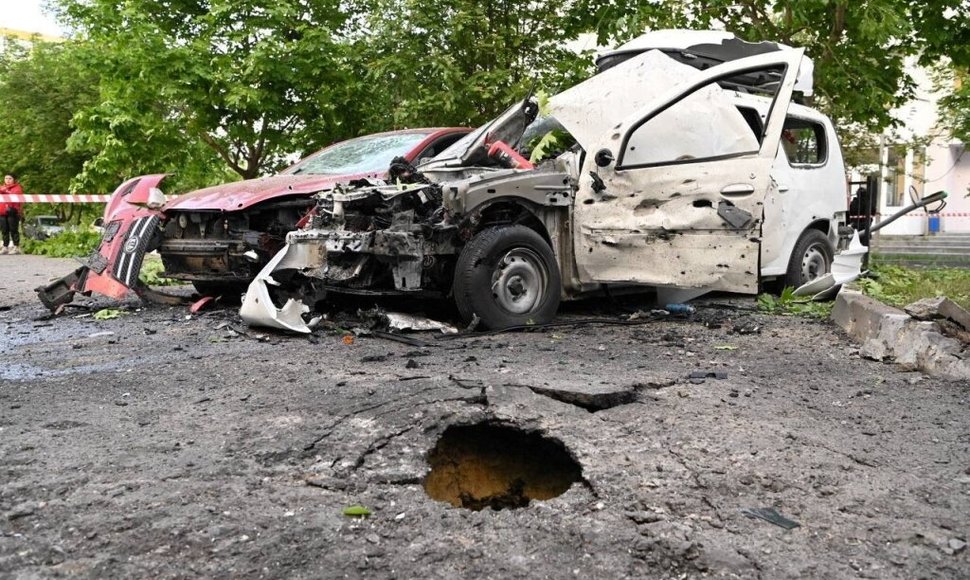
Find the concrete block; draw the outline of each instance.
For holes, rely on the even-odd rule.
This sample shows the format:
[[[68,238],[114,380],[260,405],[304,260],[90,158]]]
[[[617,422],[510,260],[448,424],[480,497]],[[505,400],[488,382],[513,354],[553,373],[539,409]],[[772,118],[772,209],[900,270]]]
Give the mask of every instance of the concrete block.
[[[907,369],[920,370],[929,374],[957,380],[970,380],[970,364],[963,357],[963,342],[943,335],[935,322],[915,320],[900,310],[884,304],[857,291],[843,289],[837,297],[832,314],[832,320],[860,345],[860,354],[876,360],[892,360]]]

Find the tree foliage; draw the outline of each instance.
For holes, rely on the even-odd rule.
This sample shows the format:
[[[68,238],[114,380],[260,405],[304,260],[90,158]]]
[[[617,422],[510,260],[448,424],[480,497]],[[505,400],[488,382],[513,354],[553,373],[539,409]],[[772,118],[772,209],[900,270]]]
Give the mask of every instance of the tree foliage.
[[[970,136],[970,31],[970,11],[963,0],[861,0],[722,0],[623,2],[616,0],[573,0],[568,3],[450,0],[53,0],[76,33],[65,43],[16,49],[0,57],[0,89],[0,107],[11,130],[0,135],[0,162],[19,171],[34,192],[63,190],[73,178],[73,190],[107,192],[132,175],[160,172],[176,173],[169,187],[180,190],[273,172],[297,155],[344,138],[393,128],[481,124],[534,87],[554,92],[591,73],[591,54],[577,54],[574,41],[582,32],[597,32],[601,46],[614,45],[652,28],[725,28],[748,40],[771,40],[804,47],[815,62],[816,105],[830,114],[843,129],[843,138],[877,133],[894,123],[889,111],[910,99],[914,86],[903,65],[909,60],[952,66],[963,85],[948,85],[944,120],[957,136]]]
[[[343,100],[335,98],[346,84],[344,68],[338,65],[345,51],[333,35],[345,19],[336,0],[105,0],[61,0],[67,15],[82,37],[91,43],[103,74],[100,105],[82,113],[74,146],[100,150],[88,168],[92,180],[120,170],[126,174],[212,166],[211,155],[241,177],[250,178],[280,168],[286,157],[309,143],[329,141],[349,135],[341,122],[345,117]],[[194,181],[205,181],[205,172],[200,170]]]
[[[362,7],[365,15],[353,36],[356,74],[370,89],[370,106],[361,112],[369,129],[412,126],[478,125],[493,117],[536,85],[558,89],[580,78],[591,69],[589,54],[579,54],[566,44],[571,38],[562,32],[567,19],[560,5],[550,2],[501,0],[482,2],[474,0],[448,0],[437,2],[422,0],[371,0]]]
[[[970,6],[967,2],[935,0],[921,3],[913,9],[917,20],[922,23],[920,41],[921,46],[920,61],[924,66],[942,69],[939,76],[944,95],[940,103],[941,120],[945,129],[965,143],[970,143]]]
[[[620,41],[638,35],[644,30],[670,27],[704,29],[722,27],[749,41],[769,40],[806,48],[806,54],[815,61],[815,89],[818,96],[816,104],[839,122],[857,124],[871,131],[878,131],[894,124],[889,110],[906,102],[913,96],[914,83],[904,68],[906,57],[917,54],[920,47],[913,18],[916,4],[905,0],[866,0],[859,2],[844,0],[709,0],[694,2],[662,1],[630,4],[616,0],[579,0],[573,10],[572,25],[579,30],[593,22],[601,42]]]
[[[73,131],[71,121],[76,111],[92,106],[97,100],[98,72],[79,61],[76,46],[70,43],[18,42],[10,39],[0,57],[0,106],[4,128],[0,133],[0,172],[18,174],[26,192],[63,194],[68,191],[73,179],[81,170],[88,157],[83,153],[69,151],[66,144]],[[94,208],[84,208],[77,205],[44,205],[27,207],[32,214],[56,214],[63,219],[78,222],[84,209],[91,213],[97,212]]]

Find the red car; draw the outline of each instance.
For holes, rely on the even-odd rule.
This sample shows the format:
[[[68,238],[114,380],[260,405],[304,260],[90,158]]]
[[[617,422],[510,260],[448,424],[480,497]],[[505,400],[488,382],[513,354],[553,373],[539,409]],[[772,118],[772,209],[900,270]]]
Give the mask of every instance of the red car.
[[[312,195],[340,183],[365,177],[383,178],[393,158],[401,156],[414,164],[437,155],[471,130],[464,128],[431,128],[388,132],[355,138],[326,147],[274,176],[219,185],[179,196],[166,203],[159,187],[166,174],[145,175],[126,181],[114,192],[104,214],[104,232],[100,245],[77,271],[37,291],[43,303],[53,310],[71,301],[75,293],[94,291],[120,300],[133,291],[140,292],[138,276],[145,253],[157,250],[162,258],[166,277],[192,282],[202,294],[241,293],[252,278],[285,243],[285,237],[313,205]]]

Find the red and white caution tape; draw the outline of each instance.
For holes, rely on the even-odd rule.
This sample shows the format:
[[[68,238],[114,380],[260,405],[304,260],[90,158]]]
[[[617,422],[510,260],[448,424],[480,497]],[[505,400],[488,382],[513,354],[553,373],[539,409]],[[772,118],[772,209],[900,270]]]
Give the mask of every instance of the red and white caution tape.
[[[901,217],[906,218],[924,218],[928,216],[953,217],[970,217],[970,213],[966,212],[944,212],[937,214],[929,214],[917,212],[912,212]],[[847,219],[863,219],[868,216],[863,215],[850,215]],[[873,215],[870,217],[879,218],[883,217],[883,214],[871,214]]]
[[[77,195],[57,194],[33,194],[27,195],[5,194],[0,194],[0,203],[107,203],[112,196],[106,195],[81,194]]]

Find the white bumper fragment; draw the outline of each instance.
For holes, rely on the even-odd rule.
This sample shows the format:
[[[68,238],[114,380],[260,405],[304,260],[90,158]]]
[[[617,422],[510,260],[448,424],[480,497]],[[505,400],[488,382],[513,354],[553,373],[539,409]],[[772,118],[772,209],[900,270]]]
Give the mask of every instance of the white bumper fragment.
[[[319,318],[312,320],[308,324],[302,316],[311,309],[300,301],[291,298],[280,308],[273,301],[269,292],[269,286],[281,286],[273,277],[272,273],[280,269],[309,267],[302,246],[285,245],[258,274],[249,286],[240,309],[240,316],[249,326],[260,326],[309,334]]]

